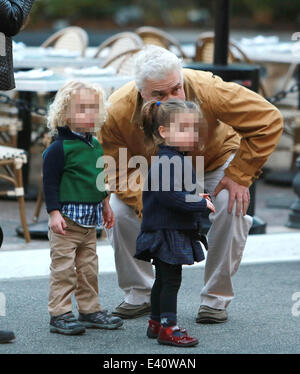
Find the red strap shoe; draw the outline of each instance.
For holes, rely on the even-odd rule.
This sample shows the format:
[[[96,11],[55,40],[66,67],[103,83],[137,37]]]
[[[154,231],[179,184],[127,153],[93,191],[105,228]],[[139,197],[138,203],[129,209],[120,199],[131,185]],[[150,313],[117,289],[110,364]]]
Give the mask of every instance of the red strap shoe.
[[[153,339],[158,337],[159,331],[161,326],[160,322],[158,322],[153,320],[149,320],[148,322],[147,337]]]
[[[155,321],[153,320],[149,320],[148,323],[147,333],[147,337],[153,339],[158,337],[159,331],[161,326],[160,322]],[[182,328],[180,328],[180,331],[184,334],[186,334],[186,329]]]
[[[157,339],[160,344],[171,345],[179,347],[189,347],[194,346],[198,344],[198,339],[189,336],[184,329],[180,329],[178,326],[174,326],[164,327],[161,326],[159,332],[158,338]],[[173,335],[176,330],[184,334],[182,335],[180,334],[179,336]]]

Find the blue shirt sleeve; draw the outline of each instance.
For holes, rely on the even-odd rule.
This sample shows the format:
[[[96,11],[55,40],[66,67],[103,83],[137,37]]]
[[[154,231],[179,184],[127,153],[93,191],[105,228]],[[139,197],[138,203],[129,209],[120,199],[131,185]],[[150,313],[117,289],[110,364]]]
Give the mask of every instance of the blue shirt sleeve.
[[[59,188],[60,182],[64,167],[64,162],[63,141],[56,140],[47,148],[43,155],[43,183],[44,197],[46,205],[47,212],[49,213],[54,210],[61,210],[61,205],[59,202]]]

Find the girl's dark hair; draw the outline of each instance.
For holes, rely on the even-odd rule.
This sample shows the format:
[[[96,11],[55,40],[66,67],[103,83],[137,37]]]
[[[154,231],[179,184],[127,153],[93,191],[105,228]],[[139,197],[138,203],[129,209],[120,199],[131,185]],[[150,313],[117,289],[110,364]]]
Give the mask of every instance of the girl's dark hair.
[[[172,113],[184,111],[197,112],[201,114],[201,111],[199,107],[196,103],[189,101],[184,101],[172,99],[164,102],[158,102],[154,100],[149,101],[144,104],[141,110],[142,125],[142,129],[144,133],[146,142],[152,141],[154,143],[160,143],[163,139],[161,138],[158,130],[159,126],[168,126],[170,123]]]

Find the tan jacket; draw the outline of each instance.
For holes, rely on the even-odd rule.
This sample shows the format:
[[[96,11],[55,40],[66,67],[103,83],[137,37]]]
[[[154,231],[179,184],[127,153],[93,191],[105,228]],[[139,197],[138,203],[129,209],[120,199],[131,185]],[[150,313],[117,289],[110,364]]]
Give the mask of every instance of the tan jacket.
[[[225,82],[219,77],[208,72],[184,69],[184,88],[187,100],[197,102],[200,106],[208,124],[208,142],[203,152],[197,151],[190,152],[189,155],[204,155],[204,163],[205,171],[211,171],[223,165],[231,153],[235,150],[236,155],[225,171],[225,175],[242,185],[249,187],[255,178],[261,174],[261,169],[268,157],[276,147],[283,129],[283,121],[279,110],[258,94],[238,84]],[[120,147],[126,147],[128,160],[131,156],[140,155],[147,157],[150,166],[150,155],[146,150],[143,133],[139,127],[140,123],[140,112],[143,101],[136,89],[134,82],[129,82],[111,95],[109,99],[111,104],[108,109],[108,119],[101,130],[100,139],[105,155],[113,156],[118,167]],[[119,184],[117,179],[116,184],[118,196],[128,205],[133,207],[140,217],[142,208],[141,191],[137,192],[131,190],[119,191]],[[128,168],[128,176],[136,169]]]

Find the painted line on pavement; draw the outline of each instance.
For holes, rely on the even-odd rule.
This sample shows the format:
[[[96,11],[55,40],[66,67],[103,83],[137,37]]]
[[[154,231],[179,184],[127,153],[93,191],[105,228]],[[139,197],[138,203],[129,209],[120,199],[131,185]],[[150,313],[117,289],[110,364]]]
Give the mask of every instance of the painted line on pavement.
[[[300,261],[300,233],[280,233],[275,234],[251,235],[248,237],[241,264],[251,264],[271,262]],[[10,251],[0,251],[0,279],[19,278],[41,276],[47,276],[51,273],[49,269],[50,263],[50,259],[49,248],[24,250]],[[115,272],[114,251],[110,245],[97,246],[97,251],[99,262],[99,273]],[[205,261],[192,265],[193,266],[186,265],[183,267],[204,267]]]

